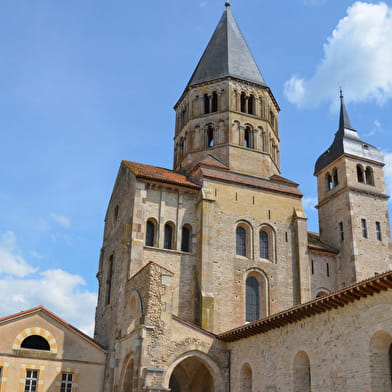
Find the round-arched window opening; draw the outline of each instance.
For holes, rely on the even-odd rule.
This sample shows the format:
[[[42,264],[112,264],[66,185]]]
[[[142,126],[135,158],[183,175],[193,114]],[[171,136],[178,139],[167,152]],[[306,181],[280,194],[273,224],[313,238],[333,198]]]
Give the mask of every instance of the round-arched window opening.
[[[50,351],[50,347],[48,341],[44,338],[40,336],[36,335],[31,335],[23,340],[22,345],[21,343],[21,348],[30,349],[41,350],[46,351]]]

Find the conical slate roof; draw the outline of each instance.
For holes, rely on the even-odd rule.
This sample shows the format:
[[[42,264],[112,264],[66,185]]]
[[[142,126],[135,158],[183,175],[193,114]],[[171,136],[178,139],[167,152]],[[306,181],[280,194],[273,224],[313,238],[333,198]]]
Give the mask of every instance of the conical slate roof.
[[[244,38],[230,10],[230,5],[226,2],[226,8],[213,35],[210,40],[188,84],[188,87],[197,84],[225,77],[232,77],[262,85],[266,84]]]
[[[327,166],[341,156],[346,154],[360,158],[377,162],[382,163],[384,162],[383,155],[379,149],[361,140],[356,130],[352,126],[345,105],[343,95],[341,91],[340,98],[341,102],[340,113],[339,128],[335,135],[335,139],[329,149],[320,156],[316,162],[315,169],[315,174]]]

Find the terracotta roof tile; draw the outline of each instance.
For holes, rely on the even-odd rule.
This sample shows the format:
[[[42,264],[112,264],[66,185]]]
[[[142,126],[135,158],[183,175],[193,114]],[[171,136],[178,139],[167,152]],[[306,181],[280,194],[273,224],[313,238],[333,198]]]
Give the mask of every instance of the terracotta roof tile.
[[[185,175],[175,172],[171,170],[154,166],[128,161],[122,161],[122,164],[126,167],[138,178],[142,178],[156,181],[166,183],[178,185],[196,189],[202,188],[197,184],[189,180]]]

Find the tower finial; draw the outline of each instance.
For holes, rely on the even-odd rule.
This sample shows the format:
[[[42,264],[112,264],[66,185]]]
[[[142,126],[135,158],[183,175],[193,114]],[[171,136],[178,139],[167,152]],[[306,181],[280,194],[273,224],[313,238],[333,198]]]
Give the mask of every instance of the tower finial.
[[[225,2],[225,7],[228,8],[230,8],[230,2],[228,1]]]
[[[342,87],[340,87],[340,99],[341,103],[340,108],[340,112],[339,129],[342,130],[346,128],[351,129],[353,129],[351,125],[350,121],[346,108],[344,101],[344,99]]]

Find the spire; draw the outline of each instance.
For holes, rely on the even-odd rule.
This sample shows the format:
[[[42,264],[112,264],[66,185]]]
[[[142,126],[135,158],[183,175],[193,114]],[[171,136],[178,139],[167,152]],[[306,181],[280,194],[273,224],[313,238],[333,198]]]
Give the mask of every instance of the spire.
[[[342,89],[340,89],[340,94],[341,106],[340,113],[339,128],[335,135],[333,143],[318,159],[315,166],[315,175],[331,163],[343,155],[350,155],[359,158],[370,160],[377,162],[383,162],[383,155],[379,149],[361,140],[356,130],[352,126],[345,105]]]
[[[220,20],[216,29],[207,46],[187,86],[189,86],[225,77],[233,77],[261,85],[266,85],[259,69],[239,28],[232,14],[229,0],[225,4],[226,8]]]
[[[351,124],[346,108],[344,101],[344,97],[343,95],[342,88],[340,88],[340,96],[341,104],[340,113],[339,130],[348,129],[354,129]]]

